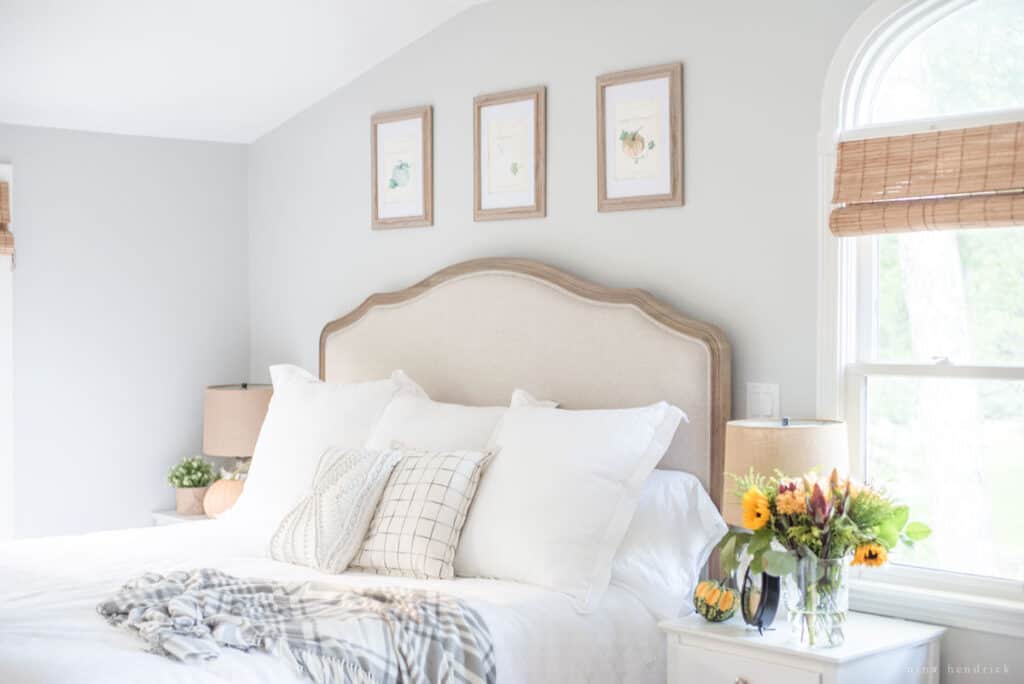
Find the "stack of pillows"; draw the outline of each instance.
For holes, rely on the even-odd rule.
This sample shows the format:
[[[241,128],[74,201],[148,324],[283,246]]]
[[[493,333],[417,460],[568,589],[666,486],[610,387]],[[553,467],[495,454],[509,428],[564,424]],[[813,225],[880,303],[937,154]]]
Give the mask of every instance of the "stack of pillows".
[[[701,567],[727,527],[697,479],[686,473],[655,469],[685,414],[665,401],[645,407],[614,410],[564,410],[516,389],[508,407],[475,407],[435,402],[400,370],[386,380],[344,385],[325,383],[295,366],[271,367],[274,394],[256,446],[247,484],[230,517],[269,539],[272,558],[337,574],[346,570],[427,578],[480,577],[519,581],[566,593],[580,612],[591,612],[611,583],[633,592],[657,617],[673,617],[685,613]]]

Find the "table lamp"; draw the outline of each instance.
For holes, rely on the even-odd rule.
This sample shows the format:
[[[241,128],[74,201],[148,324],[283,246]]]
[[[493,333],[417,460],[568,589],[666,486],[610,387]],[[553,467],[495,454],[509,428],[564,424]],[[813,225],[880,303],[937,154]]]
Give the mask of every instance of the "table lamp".
[[[844,476],[849,472],[847,425],[841,421],[792,419],[785,418],[736,420],[728,422],[726,427],[725,472],[735,475],[745,475],[752,467],[756,473],[771,476],[776,469],[791,477],[799,477],[812,470],[826,477],[834,467]],[[730,526],[742,527],[742,509],[740,499],[735,496],[733,480],[727,474],[722,501],[724,518]]]
[[[239,385],[214,385],[206,388],[204,404],[203,455],[235,459],[239,461],[252,458],[257,438],[267,411],[272,392],[272,386],[243,383]],[[222,479],[215,482],[209,489],[203,501],[204,512],[210,517],[217,517],[234,505],[244,486],[244,479]]]

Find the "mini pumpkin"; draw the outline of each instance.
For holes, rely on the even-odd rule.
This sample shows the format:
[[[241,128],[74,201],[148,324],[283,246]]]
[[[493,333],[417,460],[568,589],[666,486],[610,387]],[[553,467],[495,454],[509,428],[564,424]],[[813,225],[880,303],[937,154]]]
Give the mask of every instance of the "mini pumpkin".
[[[735,589],[731,588],[726,581],[703,580],[697,586],[694,593],[694,607],[699,614],[709,621],[714,622],[719,622],[727,620],[735,614],[739,601],[739,597]]]

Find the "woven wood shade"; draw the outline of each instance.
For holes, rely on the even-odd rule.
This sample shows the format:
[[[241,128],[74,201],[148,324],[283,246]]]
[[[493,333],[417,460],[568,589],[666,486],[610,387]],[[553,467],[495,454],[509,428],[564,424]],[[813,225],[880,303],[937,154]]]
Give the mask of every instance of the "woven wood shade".
[[[0,255],[13,255],[15,246],[13,234],[8,229],[11,220],[10,213],[10,202],[9,183],[5,181],[0,181]]]
[[[837,237],[907,231],[1024,225],[1024,122],[963,129],[844,142],[838,148],[833,202],[841,205],[834,209],[830,218],[830,228]]]

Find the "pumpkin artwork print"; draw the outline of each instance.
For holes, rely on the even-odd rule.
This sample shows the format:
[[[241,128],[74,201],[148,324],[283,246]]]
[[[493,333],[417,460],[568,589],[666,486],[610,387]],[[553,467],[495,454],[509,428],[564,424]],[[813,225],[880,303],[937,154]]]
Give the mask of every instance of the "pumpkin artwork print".
[[[654,149],[655,143],[653,140],[649,141],[640,133],[641,128],[632,131],[622,130],[619,137],[622,147],[623,152],[629,157],[633,159],[637,165],[647,152]]]

